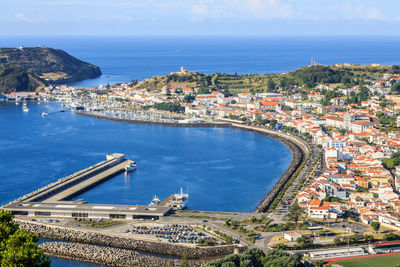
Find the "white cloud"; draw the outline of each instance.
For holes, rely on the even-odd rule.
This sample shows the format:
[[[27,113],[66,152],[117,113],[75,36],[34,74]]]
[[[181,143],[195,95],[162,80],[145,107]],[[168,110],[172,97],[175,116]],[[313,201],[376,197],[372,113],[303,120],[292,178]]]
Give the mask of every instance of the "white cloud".
[[[293,9],[292,5],[276,0],[223,0],[219,1],[206,1],[202,2],[200,1],[196,4],[191,5],[191,13],[196,20],[211,18],[222,20],[226,18],[237,19],[278,19],[287,19],[293,17]]]
[[[384,18],[381,12],[375,7],[367,10],[366,11],[366,15],[368,19],[384,19]]]
[[[197,5],[192,5],[191,8],[191,13],[195,15],[203,15],[207,14],[208,11],[209,13],[209,9],[207,5],[203,4],[195,4]]]
[[[35,22],[38,20],[30,18],[25,15],[24,13],[19,12],[14,14],[14,18],[19,21],[33,23],[31,22]]]
[[[100,17],[104,19],[104,20],[111,21],[130,22],[134,21],[133,20],[132,16],[127,16],[111,14],[107,14],[109,15],[103,16]]]
[[[388,18],[384,16],[380,10],[376,7],[367,7],[364,5],[358,5],[356,6],[348,4],[349,5],[342,5],[341,8],[341,14],[345,19],[352,20],[387,20]]]
[[[251,8],[254,14],[258,16],[258,18],[268,19],[283,18],[285,19],[292,18],[293,14],[293,10],[292,5],[285,3],[281,3],[280,1],[276,0],[248,0],[248,4]]]

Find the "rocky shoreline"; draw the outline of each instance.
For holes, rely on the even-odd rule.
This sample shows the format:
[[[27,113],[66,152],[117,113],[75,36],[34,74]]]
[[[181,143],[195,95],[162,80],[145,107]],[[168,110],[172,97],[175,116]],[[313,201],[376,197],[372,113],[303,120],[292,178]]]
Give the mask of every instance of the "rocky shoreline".
[[[221,257],[234,253],[238,248],[236,245],[232,245],[209,247],[196,247],[173,244],[129,238],[109,235],[92,230],[82,229],[74,229],[58,226],[41,224],[41,223],[25,221],[16,219],[15,221],[19,226],[20,228],[38,236],[48,238],[75,242],[89,244],[94,244],[103,246],[137,251],[180,258],[185,254],[187,255],[189,259],[203,259]],[[238,249],[245,250],[244,246]]]
[[[91,262],[111,266],[119,266],[123,267],[134,266],[140,267],[157,266],[175,266],[180,266],[180,260],[163,258],[145,255],[131,250],[109,247],[104,247],[96,245],[66,242],[47,242],[39,245],[39,246],[46,254],[58,257],[61,257],[79,261]],[[205,262],[201,262],[190,260],[190,266],[199,266]]]
[[[303,161],[304,161],[306,157],[306,153],[298,145],[293,142],[286,139],[279,138],[274,138],[283,143],[291,150],[292,154],[292,161],[288,168],[281,176],[279,180],[278,180],[265,198],[261,200],[256,209],[256,212],[265,212],[282,189],[291,177],[301,165]]]

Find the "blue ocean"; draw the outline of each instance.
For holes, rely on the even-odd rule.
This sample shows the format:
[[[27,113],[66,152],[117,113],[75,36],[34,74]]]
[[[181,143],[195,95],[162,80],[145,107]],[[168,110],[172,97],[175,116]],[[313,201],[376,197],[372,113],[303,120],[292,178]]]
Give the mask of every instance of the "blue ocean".
[[[0,40],[0,47],[36,46],[41,45],[62,49],[80,59],[99,66],[104,74],[100,78],[73,83],[78,86],[91,87],[121,82],[128,82],[134,79],[142,80],[155,75],[164,75],[178,70],[182,65],[192,71],[207,73],[236,73],[240,74],[259,73],[278,73],[292,71],[310,63],[312,57],[322,64],[332,64],[340,62],[348,62],[356,64],[370,64],[375,62],[385,65],[400,64],[400,52],[398,48],[400,41],[400,37],[386,36],[359,36],[353,37],[347,36],[271,37],[155,37],[133,36],[129,37],[61,36],[54,37],[42,36],[21,37],[15,36],[2,36]]]
[[[283,144],[259,134],[231,129],[197,128],[178,128],[120,123],[81,116],[69,112],[59,113],[43,118],[39,115],[43,112],[51,113],[61,109],[60,102],[40,103],[27,103],[30,110],[27,114],[13,103],[0,103],[0,203],[5,203],[76,171],[105,159],[106,153],[115,152],[125,153],[127,157],[137,162],[138,169],[129,176],[119,175],[79,197],[91,203],[148,204],[156,193],[162,199],[182,188],[190,194],[189,209],[251,212],[291,162],[291,153]],[[198,37],[79,37],[75,36],[53,37],[4,37],[0,38],[0,47],[36,46],[41,45],[62,49],[74,56],[100,67],[104,75],[95,79],[76,82],[75,86],[92,87],[120,82],[128,82],[132,79],[142,80],[153,75],[163,75],[178,70],[182,65],[192,71],[207,73],[271,73],[288,72],[310,63],[311,57],[323,64],[342,62],[365,64],[376,62],[382,64],[400,64],[399,37]],[[99,266],[53,258],[54,266]]]

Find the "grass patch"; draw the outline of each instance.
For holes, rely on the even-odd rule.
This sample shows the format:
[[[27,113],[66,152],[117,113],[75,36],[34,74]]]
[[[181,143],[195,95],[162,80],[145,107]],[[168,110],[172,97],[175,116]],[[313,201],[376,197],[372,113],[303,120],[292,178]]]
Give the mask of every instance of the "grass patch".
[[[91,220],[93,221],[87,220],[84,220],[79,222],[79,223],[85,225],[89,227],[98,228],[104,228],[113,226],[118,225],[123,223],[120,221],[107,220],[97,221]]]
[[[398,255],[378,256],[376,257],[362,258],[347,260],[339,261],[335,263],[342,265],[344,267],[361,267],[359,266],[368,267],[377,267],[375,266],[384,267],[393,267],[397,265],[400,261],[400,254]]]

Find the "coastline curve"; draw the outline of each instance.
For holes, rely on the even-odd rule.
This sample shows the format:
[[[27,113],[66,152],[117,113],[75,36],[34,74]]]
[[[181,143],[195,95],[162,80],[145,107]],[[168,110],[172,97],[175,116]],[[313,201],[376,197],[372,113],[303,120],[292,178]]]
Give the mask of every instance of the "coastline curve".
[[[273,201],[293,175],[298,169],[302,167],[302,163],[306,159],[310,152],[308,145],[301,140],[293,136],[281,132],[277,132],[266,128],[245,125],[243,124],[230,122],[202,123],[183,123],[161,122],[152,121],[134,120],[125,119],[99,114],[76,111],[76,114],[118,122],[128,123],[175,127],[208,127],[227,128],[231,128],[255,132],[267,136],[280,142],[287,146],[290,150],[292,154],[292,159],[291,163],[265,197],[260,201],[255,210],[258,213],[266,212]]]

